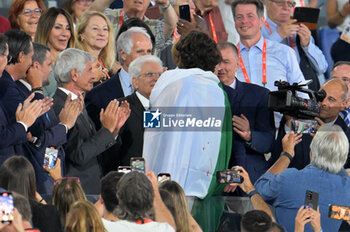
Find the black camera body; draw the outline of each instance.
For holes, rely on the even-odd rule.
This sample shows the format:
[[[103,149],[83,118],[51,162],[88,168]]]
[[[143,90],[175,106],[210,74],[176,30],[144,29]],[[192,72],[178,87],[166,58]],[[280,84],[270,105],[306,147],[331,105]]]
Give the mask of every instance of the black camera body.
[[[280,113],[292,116],[298,119],[314,119],[315,117],[319,117],[320,108],[319,103],[326,97],[326,93],[324,90],[316,91],[318,92],[312,90],[303,88],[305,86],[309,84],[299,85],[297,82],[292,85],[285,81],[275,81],[275,86],[278,86],[278,91],[273,91],[269,93],[268,104],[268,108],[274,111],[280,112]],[[301,98],[297,96],[297,92],[302,92],[308,94],[310,99]]]

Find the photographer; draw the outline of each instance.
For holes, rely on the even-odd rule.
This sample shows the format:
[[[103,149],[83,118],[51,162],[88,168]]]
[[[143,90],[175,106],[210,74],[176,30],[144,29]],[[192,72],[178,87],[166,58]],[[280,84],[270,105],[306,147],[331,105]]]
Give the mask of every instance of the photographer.
[[[298,170],[293,168],[287,169],[294,156],[294,148],[296,144],[300,142],[300,136],[290,132],[282,139],[283,151],[280,157],[276,162],[255,184],[256,189],[264,200],[275,207],[275,215],[276,221],[282,225],[288,231],[294,231],[295,221],[290,219],[295,218],[300,206],[304,204],[306,190],[319,193],[319,211],[321,215],[321,224],[324,231],[338,231],[341,221],[334,220],[327,218],[328,208],[328,204],[347,205],[350,200],[350,177],[343,168],[348,156],[349,144],[348,139],[342,129],[337,125],[324,125],[319,128],[312,141],[310,147],[310,151],[311,163],[302,170]],[[313,231],[310,224],[305,225],[305,231]]]
[[[319,125],[318,127],[324,125],[337,125],[341,127],[348,139],[350,136],[350,132],[346,124],[339,114],[345,108],[347,104],[348,88],[341,80],[333,79],[326,82],[320,89],[326,91],[326,97],[319,103],[320,109],[319,118],[316,119]],[[289,168],[294,167],[298,169],[302,169],[310,163],[310,145],[313,138],[310,134],[303,134],[301,143],[295,147],[295,156],[290,161]],[[275,143],[275,147],[273,149],[272,155],[269,161],[271,165],[275,163],[279,157],[282,150],[282,145],[281,141],[285,134],[291,131],[291,123],[292,118],[285,115],[281,122],[279,129],[278,136]],[[349,163],[346,161],[345,168],[349,167]]]

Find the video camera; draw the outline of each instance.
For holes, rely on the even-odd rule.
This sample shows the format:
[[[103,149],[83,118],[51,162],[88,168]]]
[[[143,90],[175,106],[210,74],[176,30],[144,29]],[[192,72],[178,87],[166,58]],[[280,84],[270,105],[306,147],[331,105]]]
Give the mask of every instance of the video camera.
[[[320,107],[318,103],[322,101],[326,97],[326,93],[324,90],[316,91],[318,92],[312,90],[303,88],[303,87],[308,85],[311,81],[305,84],[299,85],[297,82],[292,85],[285,81],[275,81],[274,85],[278,87],[278,91],[273,91],[269,93],[268,105],[269,109],[288,115],[292,116],[298,119],[314,119],[314,117],[319,117]],[[297,91],[302,92],[308,94],[310,99],[301,98],[297,96]]]

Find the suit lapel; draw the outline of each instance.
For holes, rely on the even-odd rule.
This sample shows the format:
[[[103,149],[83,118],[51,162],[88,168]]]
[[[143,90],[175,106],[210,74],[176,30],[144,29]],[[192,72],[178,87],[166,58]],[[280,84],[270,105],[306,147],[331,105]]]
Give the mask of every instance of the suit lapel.
[[[132,107],[131,107],[135,114],[138,119],[143,120],[143,111],[145,110],[141,102],[137,96],[135,91],[133,94],[128,97],[127,96],[127,100],[129,100],[132,105]]]

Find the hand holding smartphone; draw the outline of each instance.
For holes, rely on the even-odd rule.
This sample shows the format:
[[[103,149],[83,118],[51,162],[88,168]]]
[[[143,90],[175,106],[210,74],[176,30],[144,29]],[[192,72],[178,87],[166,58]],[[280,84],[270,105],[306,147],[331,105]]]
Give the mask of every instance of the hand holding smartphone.
[[[179,8],[179,15],[180,19],[183,19],[188,21],[191,22],[190,8],[188,4],[184,4],[186,5],[180,5]]]
[[[306,191],[305,200],[305,205],[310,206],[308,207],[312,208],[317,211],[319,198],[319,194],[317,192],[313,192],[313,191],[308,190]]]
[[[145,159],[141,157],[132,157],[131,159],[130,157],[130,162],[131,170],[133,171],[137,171],[145,173]]]
[[[11,192],[4,192],[0,193],[0,217],[1,223],[12,223],[12,222],[14,218],[14,206],[13,197]]]

